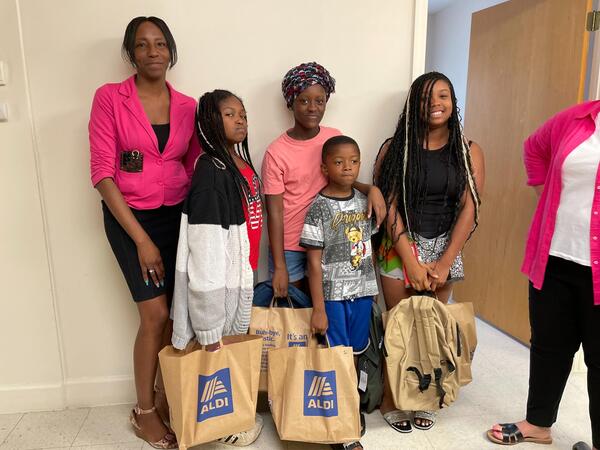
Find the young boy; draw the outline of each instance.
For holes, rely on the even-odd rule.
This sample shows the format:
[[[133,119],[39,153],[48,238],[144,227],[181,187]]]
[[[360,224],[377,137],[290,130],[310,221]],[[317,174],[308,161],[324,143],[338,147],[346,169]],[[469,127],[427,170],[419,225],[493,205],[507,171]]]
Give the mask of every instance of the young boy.
[[[334,136],[323,144],[321,170],[328,179],[328,183],[319,193],[309,208],[301,235],[300,245],[307,249],[308,277],[313,306],[311,325],[314,333],[326,334],[330,346],[344,345],[353,347],[355,356],[365,351],[369,343],[369,327],[373,297],[378,291],[371,253],[371,236],[376,230],[371,219],[367,215],[367,197],[352,187],[359,174],[360,164],[360,151],[356,142],[348,136]],[[344,444],[344,448],[361,449],[360,442]]]

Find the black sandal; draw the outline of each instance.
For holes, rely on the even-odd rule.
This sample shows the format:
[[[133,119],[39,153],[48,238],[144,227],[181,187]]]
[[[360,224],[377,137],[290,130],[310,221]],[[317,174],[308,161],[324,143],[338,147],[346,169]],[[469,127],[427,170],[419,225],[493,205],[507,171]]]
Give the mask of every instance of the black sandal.
[[[487,431],[487,436],[490,441],[502,445],[515,445],[524,442],[528,442],[548,445],[552,443],[552,438],[543,439],[530,437],[524,437],[522,433],[515,423],[504,423],[499,425],[502,430],[495,430],[491,429]],[[502,439],[497,439],[493,432],[502,432]]]

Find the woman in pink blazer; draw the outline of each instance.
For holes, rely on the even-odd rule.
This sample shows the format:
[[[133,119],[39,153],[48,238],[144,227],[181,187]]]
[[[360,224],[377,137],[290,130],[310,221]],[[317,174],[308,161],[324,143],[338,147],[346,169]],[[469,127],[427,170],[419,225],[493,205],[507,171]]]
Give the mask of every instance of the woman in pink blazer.
[[[139,311],[140,323],[133,351],[137,404],[129,417],[136,435],[156,448],[177,448],[176,439],[162,420],[168,420],[168,410],[163,390],[155,391],[154,385],[157,372],[158,353],[170,340],[172,324],[169,318],[169,307],[173,291],[175,263],[182,203],[187,193],[194,163],[201,150],[194,133],[195,100],[176,91],[166,80],[166,71],[177,62],[176,44],[165,22],[155,17],[137,17],[128,24],[124,37],[122,51],[136,71],[135,75],[120,83],[107,84],[97,89],[93,102],[89,126],[92,183],[101,195],[106,234]]]
[[[522,270],[529,278],[529,314],[531,330],[529,389],[525,419],[515,423],[495,424],[487,433],[489,439],[497,444],[511,445],[523,442],[552,444],[551,427],[556,422],[560,402],[571,368],[575,352],[582,346],[588,371],[589,412],[594,450],[600,449],[600,101],[592,101],[573,106],[557,114],[546,122],[524,142],[524,159],[528,185],[533,187],[539,198],[537,208],[530,227]],[[581,441],[572,448],[582,450],[589,447]]]

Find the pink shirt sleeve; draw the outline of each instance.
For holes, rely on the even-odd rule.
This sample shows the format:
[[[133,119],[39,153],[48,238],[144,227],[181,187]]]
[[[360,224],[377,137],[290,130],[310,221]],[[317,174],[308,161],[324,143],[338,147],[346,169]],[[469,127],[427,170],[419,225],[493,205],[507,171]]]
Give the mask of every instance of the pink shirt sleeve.
[[[261,174],[264,192],[267,195],[275,195],[284,194],[285,188],[283,177],[283,170],[268,150],[264,156],[261,170]]]
[[[93,100],[89,124],[90,159],[91,179],[93,185],[96,186],[103,178],[115,178],[116,156],[116,142],[117,142],[115,121],[114,117],[112,100],[109,87],[103,86],[97,90]]]
[[[547,174],[549,169],[552,155],[551,137],[552,129],[556,119],[556,115],[547,121],[529,137],[526,140],[524,144],[524,163],[527,175],[527,185],[532,186],[541,185],[545,183]]]

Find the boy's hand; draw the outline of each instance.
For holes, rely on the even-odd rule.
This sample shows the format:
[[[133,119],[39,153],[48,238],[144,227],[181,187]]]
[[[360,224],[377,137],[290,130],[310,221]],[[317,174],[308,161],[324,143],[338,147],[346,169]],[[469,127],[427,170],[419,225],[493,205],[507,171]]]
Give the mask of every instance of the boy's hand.
[[[368,199],[367,210],[369,219],[372,215],[372,212],[374,212],[376,217],[376,223],[378,227],[382,224],[386,216],[387,211],[385,201],[381,192],[379,188],[375,186],[371,186],[368,193]]]
[[[275,268],[273,273],[272,282],[273,289],[275,297],[279,298],[280,297],[286,298],[288,296],[288,292],[289,276],[286,268]]]
[[[327,316],[324,310],[313,309],[311,320],[311,326],[313,334],[325,334],[328,327],[328,321]]]

